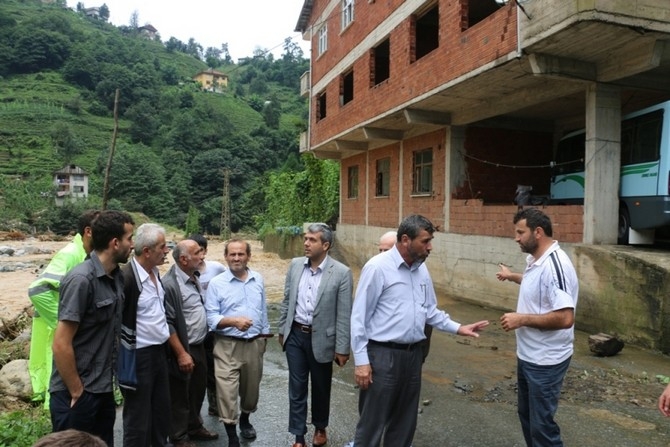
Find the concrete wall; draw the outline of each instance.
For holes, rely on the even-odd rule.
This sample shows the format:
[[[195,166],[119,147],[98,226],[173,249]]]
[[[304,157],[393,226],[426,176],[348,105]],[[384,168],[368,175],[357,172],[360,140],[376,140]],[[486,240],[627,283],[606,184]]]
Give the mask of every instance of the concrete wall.
[[[616,334],[629,343],[670,353],[670,266],[670,257],[642,249],[616,246],[596,246],[566,243],[561,245],[573,261],[580,281],[580,293],[576,317],[578,329],[594,333],[601,332]],[[500,262],[507,264],[515,271],[521,271],[525,266],[525,256],[511,237],[512,227],[510,223],[510,238],[436,233],[431,254],[427,261],[437,291],[459,299],[492,308],[492,318],[497,318],[500,310],[512,310],[516,308],[518,286],[509,282],[501,283],[495,277]],[[376,241],[380,235],[393,228],[343,224],[339,223],[336,235],[339,259],[359,269],[368,258],[377,253]]]
[[[303,235],[290,235],[286,234],[284,235],[272,234],[270,235],[266,235],[263,240],[263,250],[270,252],[277,253],[281,259],[290,259],[304,254]]]

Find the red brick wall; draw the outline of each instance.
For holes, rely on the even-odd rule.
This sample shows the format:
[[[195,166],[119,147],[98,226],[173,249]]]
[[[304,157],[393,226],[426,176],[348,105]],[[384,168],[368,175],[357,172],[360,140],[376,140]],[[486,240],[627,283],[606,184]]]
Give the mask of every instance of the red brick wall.
[[[410,64],[409,44],[410,40],[409,17],[390,32],[390,78],[375,87],[369,87],[369,51],[365,51],[353,64],[354,74],[354,100],[343,106],[339,105],[339,77],[335,77],[325,88],[327,95],[327,117],[317,122],[314,113],[311,124],[311,144],[315,146],[341,132],[397,106],[506,54],[516,51],[516,9],[511,2],[481,22],[469,29],[461,32],[462,6],[467,0],[439,0],[440,30],[439,47],[419,60]],[[340,8],[336,7],[329,19],[328,38],[328,50],[320,57],[312,57],[312,85],[316,85],[321,78],[340,61],[380,23],[404,2],[399,0],[386,0],[370,3],[365,1],[355,2],[354,22],[340,34]],[[316,1],[315,12],[321,10],[327,1]],[[315,39],[312,43],[313,52],[317,50],[318,43]],[[317,107],[313,96],[311,107]],[[318,15],[312,14],[312,24]],[[388,36],[380,36],[380,42]]]
[[[486,205],[480,200],[472,200],[452,199],[450,203],[450,232],[459,234],[493,236],[514,238],[514,230],[512,219],[517,210],[516,205]],[[552,219],[553,237],[560,242],[581,243],[583,238],[583,205],[563,205],[561,206],[548,206],[540,208]]]
[[[339,222],[347,224],[365,225],[366,184],[366,158],[365,153],[341,160],[340,180],[341,179],[340,189],[341,213]],[[348,198],[348,177],[349,167],[358,166],[359,179],[358,180],[358,198]]]
[[[414,214],[420,214],[430,219],[432,223],[440,228],[444,228],[445,180],[446,157],[444,144],[446,137],[446,130],[440,130],[403,141],[403,158],[404,170],[402,179],[403,185],[403,216]],[[418,196],[412,194],[413,184],[413,157],[414,151],[433,148],[432,184],[433,192],[430,196]]]
[[[549,195],[550,175],[550,168],[541,166],[548,166],[552,156],[552,134],[548,133],[503,129],[470,127],[466,129],[465,146],[465,159],[467,170],[466,182],[456,188],[451,197],[459,199],[480,198],[487,204],[496,203],[512,204],[518,184],[533,186],[532,193],[536,195]]]
[[[369,152],[369,160],[368,185],[370,194],[369,205],[369,218],[368,225],[372,226],[391,227],[397,227],[399,220],[399,186],[401,177],[399,163],[400,143],[395,144]],[[376,197],[376,171],[377,161],[386,157],[390,158],[390,171],[389,197]]]

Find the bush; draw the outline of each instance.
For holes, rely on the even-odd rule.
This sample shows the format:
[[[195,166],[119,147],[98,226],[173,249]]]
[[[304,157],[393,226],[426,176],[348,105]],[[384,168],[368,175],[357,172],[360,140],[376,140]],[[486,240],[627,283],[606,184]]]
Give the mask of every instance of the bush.
[[[39,407],[30,409],[26,411],[16,411],[0,414],[0,428],[0,447],[31,447],[38,439],[52,431],[52,427],[48,412],[40,405]]]

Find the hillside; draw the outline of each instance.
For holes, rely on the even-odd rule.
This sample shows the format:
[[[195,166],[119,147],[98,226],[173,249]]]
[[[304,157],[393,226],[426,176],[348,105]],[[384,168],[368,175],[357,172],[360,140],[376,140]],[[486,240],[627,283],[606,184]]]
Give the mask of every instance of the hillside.
[[[183,224],[190,207],[197,209],[204,230],[218,230],[221,206],[222,169],[231,169],[231,201],[236,212],[231,224],[236,231],[262,211],[263,204],[243,196],[255,196],[262,183],[257,180],[268,172],[285,167],[299,167],[298,134],[306,128],[307,104],[299,95],[299,77],[309,66],[298,46],[287,44],[284,55],[276,61],[271,54],[258,53],[238,66],[217,49],[204,50],[195,42],[181,43],[172,37],[168,43],[150,39],[131,27],[117,27],[55,4],[43,4],[37,0],[4,0],[0,4],[0,62],[0,173],[6,179],[21,179],[31,184],[47,184],[54,171],[69,163],[81,166],[90,176],[91,207],[102,197],[103,174],[112,140],[115,90],[119,89],[117,144],[110,181],[110,202],[129,211],[143,212],[178,226]],[[191,77],[208,67],[203,53],[212,67],[228,76],[228,86],[220,93],[203,92]],[[10,201],[5,193],[4,205]]]

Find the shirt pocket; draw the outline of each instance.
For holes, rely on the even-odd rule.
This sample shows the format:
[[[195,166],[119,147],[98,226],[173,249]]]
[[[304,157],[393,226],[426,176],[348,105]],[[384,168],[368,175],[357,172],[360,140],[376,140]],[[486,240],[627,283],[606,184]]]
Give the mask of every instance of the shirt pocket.
[[[101,297],[95,300],[93,310],[94,318],[96,322],[103,322],[111,320],[114,316],[116,307],[117,299],[115,296],[109,296],[105,297]]]

